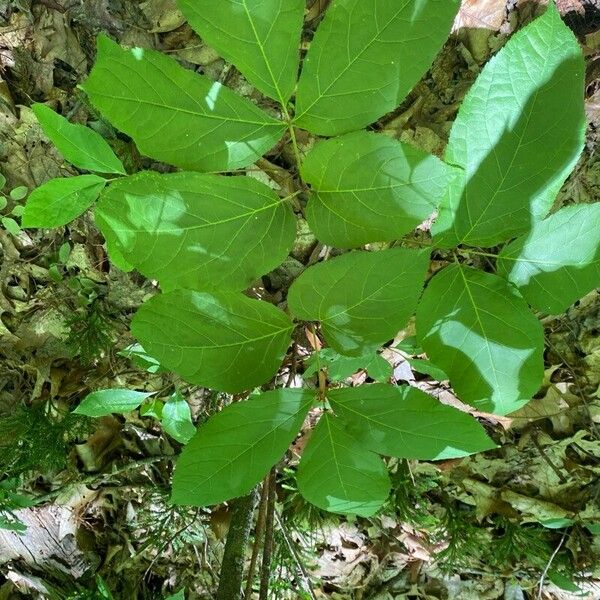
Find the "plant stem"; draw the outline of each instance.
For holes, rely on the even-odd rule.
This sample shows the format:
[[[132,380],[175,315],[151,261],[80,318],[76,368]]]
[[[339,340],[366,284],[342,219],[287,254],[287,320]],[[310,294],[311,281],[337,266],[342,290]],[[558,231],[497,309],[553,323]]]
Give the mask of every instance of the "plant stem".
[[[281,101],[281,106],[284,118],[287,124],[288,131],[289,133],[297,168],[299,173],[301,162],[301,158],[298,145],[296,136],[291,116],[286,105]]]
[[[254,574],[258,558],[259,551],[265,524],[266,513],[269,487],[269,475],[263,481],[260,501],[259,502],[259,510],[255,530],[253,549],[250,563],[248,571],[244,597],[247,600],[251,598]]]
[[[309,577],[298,553],[292,541],[291,542],[286,531],[282,520],[277,512],[275,512],[275,518],[291,556],[295,561],[302,580],[304,589],[310,594],[312,600],[317,600],[314,592],[312,588],[311,582]]]
[[[270,578],[271,559],[273,548],[274,526],[274,520],[276,493],[275,485],[276,483],[276,467],[272,467],[268,482],[268,495],[265,525],[265,532],[261,570],[261,577],[259,595],[259,600],[267,600]]]
[[[567,531],[565,530],[557,546],[548,561],[541,575],[538,585],[538,592],[536,596],[537,600],[541,600],[543,594],[543,590],[545,579],[550,568],[554,560],[561,548],[565,540],[567,535]]]
[[[225,546],[224,554],[220,571],[219,586],[215,600],[241,600],[246,547],[248,543],[257,494],[256,487],[251,493],[235,501],[232,518]]]
[[[298,145],[296,136],[293,124],[288,120],[288,130],[290,134],[290,137],[298,171],[299,173],[301,162],[301,158]]]

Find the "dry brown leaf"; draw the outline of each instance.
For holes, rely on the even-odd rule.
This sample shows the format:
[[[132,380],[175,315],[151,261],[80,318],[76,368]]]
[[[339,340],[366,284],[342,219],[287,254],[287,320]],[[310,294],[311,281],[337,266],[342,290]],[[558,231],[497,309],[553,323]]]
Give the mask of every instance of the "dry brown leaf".
[[[502,25],[506,14],[507,3],[506,0],[463,0],[460,8],[454,23],[453,30],[464,28],[488,29],[492,31],[498,31]]]

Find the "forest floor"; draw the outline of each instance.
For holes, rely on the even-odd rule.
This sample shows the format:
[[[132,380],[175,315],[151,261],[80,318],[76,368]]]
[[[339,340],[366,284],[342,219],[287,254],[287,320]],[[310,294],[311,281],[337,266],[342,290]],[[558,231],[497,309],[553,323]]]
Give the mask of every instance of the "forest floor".
[[[176,57],[185,64],[250,96],[256,92],[189,28],[171,0],[0,0],[0,171],[5,179],[0,217],[0,600],[23,598],[165,598],[183,589],[188,599],[213,597],[229,516],[226,505],[212,509],[183,509],[168,505],[171,459],[180,449],[151,416],[130,415],[91,421],[68,413],[89,391],[116,386],[167,391],[175,379],[123,351],[134,342],[127,330],[131,314],[152,291],[151,281],[109,267],[101,238],[89,214],[60,230],[21,230],[18,224],[26,194],[48,179],[72,173],[43,134],[29,106],[44,101],[74,122],[87,123],[105,135],[125,160],[148,167],[130,143],[96,115],[77,86],[93,65],[96,34],[103,32],[125,45],[157,48]],[[400,462],[393,466],[396,493],[380,516],[352,521],[317,514],[301,500],[285,468],[279,478],[272,597],[334,600],[600,598],[600,296],[594,291],[561,316],[546,318],[546,378],[537,398],[511,418],[481,417],[502,448],[469,458],[433,464]],[[375,125],[386,134],[441,155],[459,103],[486,61],[518,27],[532,19],[539,9],[538,2],[513,0],[464,0],[454,32],[432,68],[397,112]],[[600,164],[597,146],[600,133],[600,6],[590,0],[558,0],[559,8],[579,38],[586,57],[586,107],[589,123],[586,150],[560,194],[557,205],[592,202],[600,197]],[[435,394],[452,396],[446,384],[414,370],[404,356],[389,352],[396,380],[412,381]],[[224,400],[199,388],[186,388],[194,418],[200,422]],[[297,258],[265,279],[269,294],[277,295]],[[317,23],[328,0],[311,0],[306,22]],[[596,531],[572,525],[579,515],[598,522]],[[304,256],[310,256],[315,242],[307,232]],[[368,376],[361,372],[352,376],[357,383]],[[410,326],[399,337],[412,335]]]

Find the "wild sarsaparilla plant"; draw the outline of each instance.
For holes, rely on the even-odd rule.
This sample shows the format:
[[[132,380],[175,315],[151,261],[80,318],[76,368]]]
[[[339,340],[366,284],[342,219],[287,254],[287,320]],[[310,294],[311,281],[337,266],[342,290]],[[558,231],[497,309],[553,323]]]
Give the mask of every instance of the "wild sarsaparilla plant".
[[[123,48],[101,35],[96,64],[82,87],[94,107],[119,130],[132,138],[142,154],[181,169],[167,174],[145,171],[129,175],[106,141],[90,129],[69,123],[43,104],[33,108],[43,128],[65,158],[86,174],[50,181],[31,194],[22,220],[25,227],[61,227],[92,206],[113,263],[124,271],[134,269],[159,282],[161,292],[141,305],[130,327],[146,353],[190,383],[233,394],[254,392],[208,419],[186,445],[175,468],[172,498],[178,504],[209,505],[247,494],[283,456],[313,406],[324,407],[296,470],[299,490],[310,503],[332,512],[373,515],[386,500],[391,485],[383,456],[430,460],[460,457],[495,447],[476,419],[413,387],[379,383],[355,387],[271,388],[289,350],[294,328],[316,323],[329,351],[366,367],[416,312],[417,341],[434,365],[446,373],[459,399],[479,410],[505,416],[526,404],[541,386],[543,371],[543,329],[534,311],[558,314],[600,282],[600,204],[569,206],[550,214],[557,193],[577,161],[584,144],[583,59],[577,43],[552,2],[543,15],[514,35],[484,68],[464,100],[453,125],[444,160],[366,128],[398,106],[429,67],[448,36],[460,3],[456,0],[332,0],[300,66],[304,0],[178,0],[190,25],[276,107],[267,111],[222,84],[183,67],[166,55],[144,48]],[[347,252],[309,267],[290,285],[286,310],[244,292],[258,278],[281,264],[293,247],[300,208],[319,241]],[[246,170],[277,143],[288,143],[297,164],[289,170],[304,196],[276,191],[246,174]],[[437,210],[430,247],[416,249],[402,239]],[[99,412],[139,407],[145,395],[120,391],[115,405],[105,393]],[[444,254],[454,257],[425,284],[432,251],[457,248]],[[489,272],[472,268],[459,258],[469,252],[494,258]],[[303,157],[297,141],[299,129],[319,139]]]

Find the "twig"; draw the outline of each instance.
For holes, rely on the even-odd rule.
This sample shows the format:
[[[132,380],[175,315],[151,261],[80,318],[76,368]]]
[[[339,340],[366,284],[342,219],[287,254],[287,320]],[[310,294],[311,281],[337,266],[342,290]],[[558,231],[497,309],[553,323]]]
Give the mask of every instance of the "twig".
[[[318,600],[314,592],[310,579],[294,546],[289,539],[287,533],[278,513],[275,511],[275,517],[278,526],[281,531],[284,540],[292,557],[297,565],[303,584],[304,589],[308,592],[313,600]]]
[[[580,378],[560,350],[557,349],[554,344],[550,341],[549,336],[545,335],[545,344],[549,346],[557,355],[562,361],[567,370],[569,371],[572,377],[576,392],[580,399],[588,417],[590,431],[596,439],[600,439],[600,433],[591,413],[587,400],[581,388],[579,381]]]
[[[133,469],[156,463],[165,460],[171,461],[175,459],[175,455],[159,455],[128,463],[110,472],[95,474],[79,480],[70,481],[44,495],[37,498],[38,503],[44,502],[55,499],[65,489],[73,485],[88,485],[98,483],[102,483],[103,479],[119,475]]]
[[[274,527],[274,520],[276,493],[276,467],[273,467],[269,475],[268,484],[268,495],[265,524],[265,531],[262,562],[261,569],[261,576],[259,594],[259,600],[267,600],[270,578],[271,559],[273,549]]]
[[[564,531],[560,541],[549,559],[540,578],[538,589],[537,600],[542,600],[543,587],[545,579],[553,561],[560,550],[565,540],[567,535],[567,531]]]
[[[560,471],[560,470],[552,461],[547,455],[543,449],[540,445],[536,437],[536,432],[534,432],[531,438],[534,445],[538,452],[542,458],[548,465],[556,475],[559,479],[562,484],[567,483],[567,479],[564,476]]]
[[[265,524],[266,513],[269,487],[269,475],[263,481],[261,495],[259,503],[259,510],[255,530],[254,541],[251,559],[247,574],[247,580],[244,595],[245,600],[249,600],[251,596],[254,577],[260,547]]]

